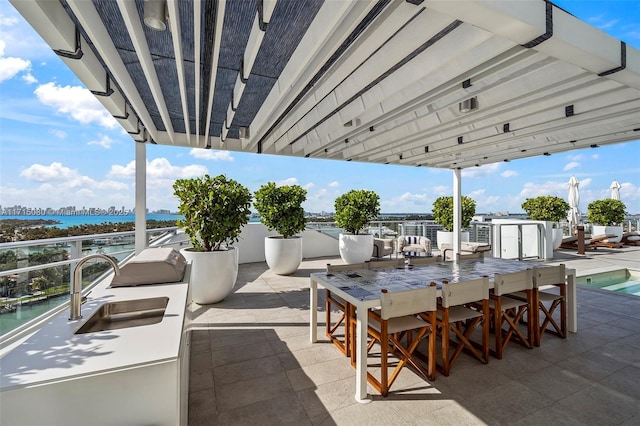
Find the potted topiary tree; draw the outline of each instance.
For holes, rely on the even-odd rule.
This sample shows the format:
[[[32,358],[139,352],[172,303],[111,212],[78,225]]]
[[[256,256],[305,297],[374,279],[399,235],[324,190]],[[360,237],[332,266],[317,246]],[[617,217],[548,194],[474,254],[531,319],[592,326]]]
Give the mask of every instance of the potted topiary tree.
[[[192,299],[195,303],[202,304],[216,303],[222,300],[233,290],[238,272],[238,250],[231,245],[238,241],[242,228],[249,220],[252,197],[249,190],[237,182],[222,175],[213,178],[206,174],[204,177],[178,180],[173,184],[174,194],[180,201],[179,212],[185,218],[178,220],[177,226],[183,228],[193,247],[181,250],[186,259],[192,261],[191,272]]]
[[[612,234],[616,234],[615,238],[606,239],[607,242],[619,242],[622,238],[622,223],[624,219],[626,206],[622,201],[613,199],[604,199],[602,200],[595,200],[588,205],[587,218],[593,225],[593,235]]]
[[[306,198],[307,191],[298,185],[290,185],[278,186],[272,181],[260,187],[254,194],[255,198],[254,206],[260,215],[261,221],[271,231],[275,230],[279,235],[265,237],[265,256],[267,264],[274,273],[281,275],[289,275],[297,270],[302,260],[302,238],[296,235],[305,229],[306,222],[302,205]]]
[[[442,244],[453,244],[453,196],[443,196],[436,199],[433,204],[432,212],[435,222],[443,227],[444,231],[437,231],[437,243],[438,247],[442,252]],[[461,203],[462,208],[461,225],[462,229],[468,228],[472,219],[475,214],[476,203],[473,199],[467,196],[461,196]],[[461,236],[461,241],[469,241],[469,231],[462,231]]]
[[[533,198],[527,198],[521,206],[531,220],[539,221],[552,222],[553,232],[553,250],[558,249],[562,242],[563,231],[557,225],[558,222],[567,218],[567,214],[570,209],[569,204],[561,198],[554,196],[546,195],[548,196],[540,196]]]
[[[377,218],[380,212],[380,206],[379,197],[374,191],[362,190],[352,190],[336,198],[334,203],[335,213],[334,219],[339,227],[343,228],[346,233],[340,233],[339,238],[339,249],[342,260],[347,264],[360,263],[371,259],[373,248],[373,235],[368,233],[361,233],[371,221]]]

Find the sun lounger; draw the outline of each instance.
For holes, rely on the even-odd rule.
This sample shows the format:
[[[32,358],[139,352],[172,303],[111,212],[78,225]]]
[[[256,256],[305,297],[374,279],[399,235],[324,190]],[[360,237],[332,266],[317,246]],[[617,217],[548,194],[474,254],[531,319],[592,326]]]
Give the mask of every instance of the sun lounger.
[[[485,253],[490,251],[492,247],[489,243],[469,242],[461,242],[461,250],[460,255],[465,256],[477,254],[479,258],[484,258]],[[441,245],[441,247],[443,254],[443,258],[446,260],[451,260],[451,256],[453,249],[453,244],[445,243]]]
[[[616,248],[622,248],[624,245],[624,243],[620,241],[621,242],[611,242],[606,239],[602,241],[596,241],[592,243],[597,247]]]
[[[640,233],[633,231],[635,232],[627,232],[622,235],[622,239],[621,242],[626,245],[636,246],[640,246]]]
[[[596,235],[598,236],[585,237],[584,241],[584,245],[585,249],[596,249],[599,247],[605,247],[614,248],[610,246],[614,246],[620,243],[610,243],[603,241],[607,239],[615,237],[615,235],[611,234]],[[578,236],[563,238],[560,248],[571,249],[578,249]]]

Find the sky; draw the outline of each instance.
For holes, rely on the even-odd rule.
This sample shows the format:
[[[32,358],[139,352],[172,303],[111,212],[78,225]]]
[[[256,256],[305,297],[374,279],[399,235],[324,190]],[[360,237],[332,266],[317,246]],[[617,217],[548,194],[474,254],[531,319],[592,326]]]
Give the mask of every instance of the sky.
[[[11,5],[7,0],[0,0],[0,206],[54,207],[74,206],[81,208],[134,207],[135,143]],[[177,212],[178,201],[173,195],[172,184],[176,179],[221,174],[236,180],[253,192],[266,182],[273,181],[279,184],[298,184],[307,189],[307,200],[302,206],[309,212],[333,212],[335,198],[352,189],[372,189],[380,196],[382,213],[429,213],[436,197],[452,194],[453,176],[450,170],[422,168],[264,155],[153,145],[147,145],[147,207],[151,212],[162,208]],[[580,181],[580,210],[585,212],[590,201],[611,197],[610,185],[615,179],[622,185],[620,196],[630,214],[640,214],[640,141],[488,165],[462,171],[462,193],[476,200],[478,213],[522,212],[521,204],[528,198],[544,195],[553,195],[567,199],[569,177],[574,176]],[[586,22],[640,50],[640,0],[554,0],[556,4]]]

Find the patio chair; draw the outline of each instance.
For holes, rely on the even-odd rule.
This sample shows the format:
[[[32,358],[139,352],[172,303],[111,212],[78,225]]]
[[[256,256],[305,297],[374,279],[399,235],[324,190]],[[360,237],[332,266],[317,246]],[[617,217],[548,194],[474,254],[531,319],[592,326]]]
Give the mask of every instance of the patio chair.
[[[557,266],[544,268],[536,268],[534,271],[533,281],[534,285],[534,298],[538,312],[536,317],[539,322],[541,311],[545,320],[537,328],[535,342],[538,347],[543,334],[548,333],[554,334],[562,338],[566,338],[567,334],[567,289],[565,267],[564,263]],[[560,325],[554,317],[554,313],[559,306],[560,310],[559,319]],[[558,293],[547,291],[541,291],[541,288],[554,288],[558,289]],[[550,324],[553,328],[547,328]]]
[[[405,256],[431,256],[432,250],[431,240],[429,238],[422,236],[400,236],[397,240],[397,253],[401,253]]]
[[[532,317],[534,321],[533,327],[534,333],[533,342],[534,346],[540,346],[541,337],[545,332],[557,335],[559,337],[566,338],[567,334],[567,290],[565,266],[563,263],[557,266],[539,268],[535,268],[532,273],[533,283],[533,303],[531,306],[531,316],[527,315],[527,320]],[[518,293],[511,296],[523,300],[525,297],[525,293]],[[559,316],[555,314],[558,307],[560,308]],[[543,317],[542,323],[539,321]]]
[[[390,389],[403,367],[410,365],[417,372],[430,380],[435,380],[435,312],[437,308],[437,284],[432,282],[431,286],[412,290],[389,292],[385,289],[382,290],[380,311],[374,310],[368,312],[369,319],[368,334],[373,340],[369,347],[376,341],[380,346],[380,379],[367,370],[367,380],[383,396],[387,396]],[[419,362],[414,353],[423,339],[428,336],[428,357],[426,370]],[[389,352],[391,352],[400,359],[389,376]]]
[[[506,346],[512,339],[529,349],[533,348],[535,324],[531,321],[526,321],[527,331],[526,337],[519,327],[519,323],[523,321],[525,313],[529,313],[532,305],[534,307],[532,270],[503,274],[496,273],[494,279],[494,288],[490,296],[490,315],[493,322],[493,329],[495,337],[495,348],[489,352],[498,359],[502,359]],[[521,297],[514,297],[516,295]]]
[[[326,289],[325,294],[326,298],[325,303],[326,318],[325,325],[325,334],[334,345],[346,356],[350,356],[351,345],[350,338],[350,319],[354,314],[354,307],[345,300]],[[368,263],[337,265],[326,264],[326,273],[331,273],[348,270],[363,269],[368,269]],[[339,314],[335,322],[331,322],[331,313],[334,308],[338,310]],[[338,334],[338,330],[342,325],[343,335]]]
[[[393,238],[387,238],[383,239],[381,238],[374,238],[373,247],[372,257],[374,257],[377,259],[392,255],[394,251]]]
[[[442,298],[437,310],[437,331],[441,339],[442,362],[437,367],[443,375],[448,376],[452,367],[464,349],[481,362],[485,364],[489,362],[489,280],[486,276],[480,279],[453,283],[442,282]],[[478,348],[470,339],[471,335],[480,324],[482,326],[481,341]],[[471,303],[479,303],[481,308],[477,309],[470,306]],[[451,332],[456,337],[458,341],[451,340]],[[455,344],[455,349],[451,352],[451,343]]]

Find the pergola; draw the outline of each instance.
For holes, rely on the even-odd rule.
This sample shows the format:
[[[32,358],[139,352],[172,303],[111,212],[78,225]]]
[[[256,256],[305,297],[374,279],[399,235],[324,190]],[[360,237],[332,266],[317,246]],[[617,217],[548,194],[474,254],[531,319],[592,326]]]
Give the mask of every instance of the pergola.
[[[453,169],[455,223],[454,246],[459,253],[461,172],[462,168],[640,139],[640,52],[588,25],[546,0],[499,1],[399,0],[358,1],[288,0],[58,0],[10,1],[136,141],[136,212],[145,212],[146,143],[327,159]],[[145,226],[144,214],[138,214],[136,219],[141,251]]]

